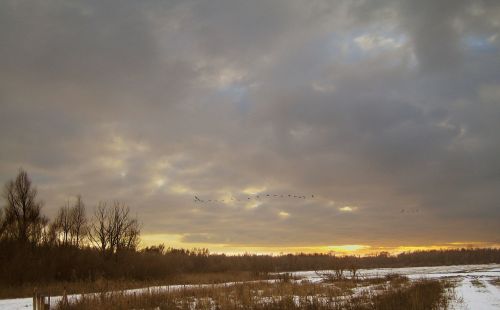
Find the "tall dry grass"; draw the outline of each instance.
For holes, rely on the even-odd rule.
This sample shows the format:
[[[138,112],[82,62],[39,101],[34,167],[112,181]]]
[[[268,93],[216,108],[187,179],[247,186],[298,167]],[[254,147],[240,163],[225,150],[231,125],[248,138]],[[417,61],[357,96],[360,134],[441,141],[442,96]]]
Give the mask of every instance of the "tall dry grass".
[[[211,286],[200,288],[189,288],[164,292],[149,291],[142,293],[128,294],[123,292],[105,293],[83,297],[73,304],[59,304],[59,309],[209,309],[331,309],[335,310],[340,309],[356,310],[367,309],[394,310],[398,309],[419,310],[446,309],[448,305],[445,284],[437,280],[424,280],[413,282],[399,278],[391,279],[383,278],[376,282],[372,280],[348,281],[340,281],[336,283],[313,283],[297,281],[284,281],[273,283],[265,282],[251,283],[223,286]]]
[[[238,282],[273,279],[280,276],[278,275],[258,274],[250,272],[214,272],[210,273],[187,273],[171,275],[162,279],[143,280],[125,279],[112,279],[100,278],[93,281],[77,281],[73,282],[69,281],[48,282],[36,283],[25,283],[22,285],[0,285],[0,299],[12,298],[31,297],[35,288],[50,296],[61,296],[65,292],[68,294],[85,294],[99,292],[117,291],[130,289],[177,284],[206,284],[232,282]]]

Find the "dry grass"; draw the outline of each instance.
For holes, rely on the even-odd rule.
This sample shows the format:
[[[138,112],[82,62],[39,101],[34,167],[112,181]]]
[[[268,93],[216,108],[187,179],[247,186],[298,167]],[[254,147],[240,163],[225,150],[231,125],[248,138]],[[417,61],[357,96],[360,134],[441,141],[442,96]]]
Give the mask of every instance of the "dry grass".
[[[497,278],[490,280],[490,283],[493,285],[499,286],[500,288],[500,277],[497,277]]]
[[[275,309],[349,309],[353,310],[370,309],[392,310],[399,309],[418,310],[431,309],[446,309],[448,304],[444,284],[436,280],[426,280],[410,282],[399,277],[393,279],[381,278],[377,284],[375,280],[347,281],[343,283],[311,283],[304,281],[280,281],[275,283],[263,282],[244,283],[226,286],[219,286],[215,285],[201,288],[188,288],[166,292],[159,292],[151,291],[140,294],[128,294],[121,292],[107,293],[83,297],[75,303],[67,305],[59,305],[59,309],[129,309],[133,308],[146,309]]]
[[[368,309],[382,309],[393,310],[400,309],[415,310],[426,309],[431,310],[436,309],[447,309],[449,305],[450,297],[446,295],[446,289],[444,283],[437,280],[420,280],[413,283],[407,288],[401,289],[390,288],[386,293],[377,295],[372,300],[371,307]]]
[[[474,287],[479,288],[485,288],[485,284],[477,279],[473,279],[472,281],[471,279],[471,283]]]
[[[239,282],[257,280],[265,280],[273,278],[265,274],[257,274],[249,272],[224,272],[222,273],[190,273],[175,275],[163,280],[152,280],[142,281],[125,279],[115,280],[100,279],[96,281],[64,282],[66,281],[47,283],[26,284],[19,286],[0,286],[0,299],[28,297],[32,297],[34,289],[37,288],[44,293],[53,296],[63,295],[64,291],[68,294],[84,294],[98,292],[114,291],[155,286],[178,284],[206,284],[232,282]]]

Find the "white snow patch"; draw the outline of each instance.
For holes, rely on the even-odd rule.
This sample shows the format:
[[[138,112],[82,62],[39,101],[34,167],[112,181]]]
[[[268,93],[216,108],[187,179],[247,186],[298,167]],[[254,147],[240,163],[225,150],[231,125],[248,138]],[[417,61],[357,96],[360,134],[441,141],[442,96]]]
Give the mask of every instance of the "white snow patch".
[[[500,288],[490,283],[490,281],[500,278],[500,264],[489,264],[487,265],[464,265],[444,266],[422,267],[396,268],[362,269],[358,271],[359,277],[372,278],[385,276],[389,274],[398,274],[406,276],[413,280],[425,278],[426,279],[451,279],[455,281],[456,285],[455,291],[457,299],[453,303],[451,308],[457,310],[481,310],[500,309]],[[323,271],[319,272],[313,271],[306,271],[302,272],[291,272],[292,276],[302,277],[312,282],[321,282],[323,278],[319,275],[330,271]],[[471,281],[478,280],[480,285],[474,285]]]

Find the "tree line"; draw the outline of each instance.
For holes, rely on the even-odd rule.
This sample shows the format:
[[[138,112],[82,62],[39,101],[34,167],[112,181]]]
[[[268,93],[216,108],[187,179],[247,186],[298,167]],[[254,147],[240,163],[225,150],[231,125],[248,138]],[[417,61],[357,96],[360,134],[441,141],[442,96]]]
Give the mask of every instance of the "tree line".
[[[135,251],[139,243],[140,227],[137,219],[131,216],[129,207],[118,201],[112,203],[100,202],[95,209],[91,219],[87,217],[85,204],[80,194],[73,203],[68,202],[60,207],[55,218],[51,222],[42,212],[43,203],[37,198],[37,191],[26,171],[21,169],[15,179],[8,181],[5,185],[3,195],[6,203],[3,209],[0,209],[0,242],[33,247],[41,246],[58,247],[73,247],[77,248],[90,247],[97,248],[101,254],[116,254],[121,251]]]
[[[16,178],[5,183],[3,196],[6,204],[0,211],[0,286],[20,285],[28,283],[44,283],[54,281],[94,281],[98,279],[133,279],[137,280],[164,279],[180,273],[233,272],[245,271],[258,274],[263,273],[287,271],[334,269],[341,276],[344,270],[354,271],[361,268],[397,267],[500,263],[500,249],[487,248],[483,249],[463,249],[410,252],[394,255],[384,252],[375,255],[362,257],[350,256],[337,256],[330,254],[306,254],[302,253],[273,256],[248,254],[232,256],[221,254],[212,254],[206,249],[178,249],[166,247],[162,244],[139,249],[140,227],[138,219],[130,215],[130,210],[124,203],[116,201],[111,203],[101,202],[94,209],[91,216],[87,216],[85,203],[81,196],[76,197],[75,201],[62,206],[53,220],[48,219],[42,212],[42,203],[37,197],[37,191],[25,170],[20,170]]]

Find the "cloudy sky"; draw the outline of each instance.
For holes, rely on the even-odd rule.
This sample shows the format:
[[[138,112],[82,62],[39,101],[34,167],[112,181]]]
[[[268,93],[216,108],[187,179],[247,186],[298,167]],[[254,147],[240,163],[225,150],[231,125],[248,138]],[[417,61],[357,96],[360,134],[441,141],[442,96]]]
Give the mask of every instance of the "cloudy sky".
[[[129,1],[5,0],[0,2],[0,182],[13,178],[20,167],[26,169],[37,186],[47,215],[51,216],[67,201],[82,193],[90,214],[97,201],[119,200],[127,203],[142,222],[143,242],[187,247],[202,246],[218,252],[279,252],[407,248],[411,247],[500,244],[500,2],[496,0],[354,1],[299,0]],[[194,202],[194,194],[205,202]]]

